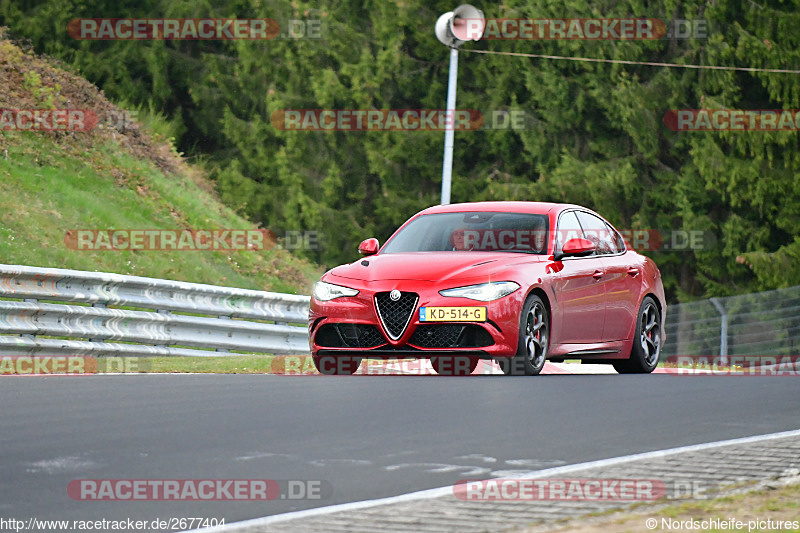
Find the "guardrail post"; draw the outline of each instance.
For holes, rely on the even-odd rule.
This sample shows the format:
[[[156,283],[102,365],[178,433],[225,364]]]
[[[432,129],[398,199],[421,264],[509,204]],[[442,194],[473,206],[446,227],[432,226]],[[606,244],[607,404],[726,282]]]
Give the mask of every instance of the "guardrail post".
[[[93,303],[92,302],[91,307],[101,308],[105,308],[107,307],[105,303],[96,302],[98,303]],[[88,340],[91,342],[105,342],[105,340],[101,338],[89,338]]]
[[[38,303],[39,300],[34,298],[27,298],[22,301],[29,303]],[[30,334],[24,334],[20,336],[24,338],[35,339],[37,335]]]
[[[172,314],[170,310],[166,309],[156,309],[157,314],[163,314],[167,315]],[[168,345],[162,344],[158,344],[153,346],[163,348],[168,348]]]
[[[727,364],[728,358],[728,316],[727,312],[717,298],[711,298],[710,301],[721,315],[720,347],[720,364]]]
[[[232,320],[232,317],[230,316],[222,315],[218,315],[218,319],[228,320]],[[215,351],[218,352],[226,352],[229,350],[221,348],[216,348]]]

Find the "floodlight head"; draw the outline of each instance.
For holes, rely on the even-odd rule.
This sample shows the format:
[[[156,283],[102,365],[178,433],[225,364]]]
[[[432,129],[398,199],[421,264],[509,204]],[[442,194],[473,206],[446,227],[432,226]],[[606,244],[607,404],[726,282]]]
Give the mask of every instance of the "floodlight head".
[[[452,33],[450,29],[450,22],[453,16],[453,12],[448,12],[441,15],[437,20],[435,27],[435,33],[438,39],[448,47],[457,46],[453,43],[457,40]]]
[[[471,40],[476,41],[480,40],[483,35],[486,24],[483,12],[473,6],[468,4],[464,4],[456,8],[453,12],[453,16],[450,22],[450,29],[455,38],[462,42]]]
[[[444,44],[449,47],[457,47],[469,40],[478,41],[483,35],[485,28],[485,21],[483,12],[467,3],[456,8],[454,11],[445,13],[438,18],[435,27],[435,32],[438,39]]]

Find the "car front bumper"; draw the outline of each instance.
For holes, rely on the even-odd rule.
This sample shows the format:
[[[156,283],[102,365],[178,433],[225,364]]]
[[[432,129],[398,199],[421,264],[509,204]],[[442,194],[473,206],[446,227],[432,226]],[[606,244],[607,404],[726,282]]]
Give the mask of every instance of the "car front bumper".
[[[309,315],[309,330],[310,348],[313,355],[358,355],[362,357],[382,359],[412,357],[428,358],[433,355],[475,355],[482,358],[509,357],[516,354],[519,328],[519,315],[525,296],[520,289],[497,300],[484,302],[463,298],[441,296],[438,291],[445,288],[470,285],[472,282],[454,283],[443,287],[441,283],[423,282],[416,280],[396,280],[370,284],[369,288],[353,284],[354,280],[338,278],[325,278],[326,281],[358,289],[359,293],[352,297],[341,297],[325,302],[312,298]],[[418,296],[405,329],[397,336],[399,328],[394,328],[393,336],[378,314],[375,295],[395,290],[405,294],[412,293]],[[420,320],[420,307],[486,307],[486,322],[433,322]]]

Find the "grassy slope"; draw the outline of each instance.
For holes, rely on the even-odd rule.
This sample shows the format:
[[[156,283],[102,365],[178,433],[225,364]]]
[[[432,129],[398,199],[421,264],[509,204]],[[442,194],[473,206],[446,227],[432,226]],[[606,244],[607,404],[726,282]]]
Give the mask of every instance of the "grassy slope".
[[[206,229],[255,228],[252,224],[221,204],[199,169],[186,165],[165,141],[156,140],[137,124],[134,130],[97,129],[89,133],[75,132],[64,133],[0,131],[0,263],[103,271],[257,289],[308,294],[311,281],[320,273],[318,268],[278,247],[265,251],[80,251],[69,249],[64,240],[67,231],[78,229]],[[103,113],[120,112],[92,85],[51,65],[49,61],[23,52],[12,43],[3,39],[0,31],[0,108],[22,109],[80,107],[94,108],[103,124]],[[42,81],[32,80],[30,72],[37,72]]]

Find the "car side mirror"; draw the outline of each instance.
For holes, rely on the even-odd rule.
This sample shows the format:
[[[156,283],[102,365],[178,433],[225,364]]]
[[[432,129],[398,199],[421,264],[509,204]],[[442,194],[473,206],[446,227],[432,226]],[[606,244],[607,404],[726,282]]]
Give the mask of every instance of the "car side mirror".
[[[592,241],[582,238],[569,239],[562,247],[562,251],[554,254],[554,260],[558,261],[565,257],[583,257],[591,254],[596,251],[596,246]]]
[[[373,255],[377,253],[379,248],[379,241],[375,238],[368,238],[360,243],[358,250],[359,253],[365,256]]]

